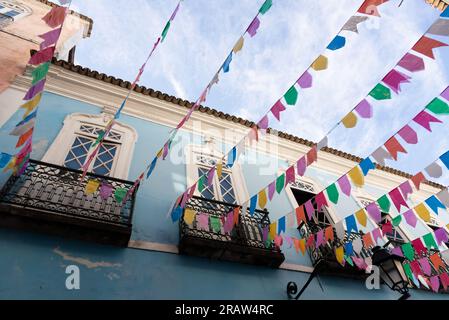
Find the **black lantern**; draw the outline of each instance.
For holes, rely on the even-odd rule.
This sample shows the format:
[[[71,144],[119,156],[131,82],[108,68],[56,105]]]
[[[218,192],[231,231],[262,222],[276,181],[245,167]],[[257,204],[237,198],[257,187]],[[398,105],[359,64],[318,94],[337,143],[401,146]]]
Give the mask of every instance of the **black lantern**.
[[[402,257],[391,253],[386,249],[378,246],[373,249],[372,264],[380,268],[380,277],[389,288],[393,290],[397,291],[402,294],[400,300],[404,300],[410,297],[408,290],[408,279],[403,267],[402,263],[405,259]]]

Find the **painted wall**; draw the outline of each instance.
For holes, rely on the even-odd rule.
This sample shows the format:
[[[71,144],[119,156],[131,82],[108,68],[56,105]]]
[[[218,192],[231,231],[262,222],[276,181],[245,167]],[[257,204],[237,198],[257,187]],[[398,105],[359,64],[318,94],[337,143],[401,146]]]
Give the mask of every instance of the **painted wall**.
[[[116,248],[8,230],[0,230],[0,293],[0,298],[157,298],[184,298],[199,299],[204,298],[255,299],[286,299],[285,288],[288,281],[295,280],[300,285],[307,280],[308,274],[221,262],[163,253]],[[151,179],[142,184],[137,195],[134,217],[132,239],[174,245],[178,244],[178,225],[172,223],[167,214],[174,200],[186,187],[186,164],[161,160]],[[41,159],[60,130],[65,117],[72,113],[82,113],[99,114],[102,110],[96,106],[49,93],[45,93],[40,106],[35,128],[33,158]],[[167,138],[170,128],[123,114],[120,121],[135,128],[138,135],[128,180],[134,180],[159,148],[163,137]],[[310,299],[394,299],[396,295],[388,290],[367,291],[362,282],[336,278],[320,277],[320,282],[314,280],[304,297]],[[274,178],[276,174],[260,176],[258,165],[243,163],[242,168],[250,194],[258,190]],[[7,135],[21,118],[22,111],[13,114],[0,129],[0,151],[14,153],[16,138]],[[64,271],[67,264],[80,264],[82,275],[82,290],[75,292],[67,291],[64,286],[66,276]],[[276,196],[268,208],[274,219],[292,210],[292,206],[285,193]],[[335,181],[337,177],[311,168],[307,175],[323,186]],[[296,254],[293,249],[285,249],[286,262],[312,266],[309,257]],[[345,199],[335,210],[342,217],[355,211],[357,207],[354,199]],[[8,174],[0,173],[0,185],[6,181]],[[419,291],[415,297],[426,298],[431,296]],[[182,132],[181,137],[189,141],[190,134]],[[4,101],[6,95],[0,95],[0,101]],[[291,235],[297,235],[295,230],[290,230]],[[373,194],[382,192],[373,188]],[[269,157],[261,154],[257,157]],[[432,295],[432,299],[441,297]],[[196,136],[195,141],[202,141]]]

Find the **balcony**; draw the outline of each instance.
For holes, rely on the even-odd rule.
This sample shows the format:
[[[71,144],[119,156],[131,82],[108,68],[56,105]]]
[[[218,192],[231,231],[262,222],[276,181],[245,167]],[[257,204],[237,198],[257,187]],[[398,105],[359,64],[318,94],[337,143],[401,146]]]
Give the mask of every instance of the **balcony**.
[[[96,179],[115,188],[132,189],[133,182],[90,174],[82,179],[82,172],[34,160],[30,160],[29,166],[21,176],[11,176],[0,192],[0,227],[17,228],[108,244],[126,246],[130,238],[132,227],[132,216],[137,188],[123,205],[115,201],[113,194],[103,200],[98,191],[92,195],[86,195],[84,191],[89,179]]]
[[[270,220],[268,216],[268,211],[256,210],[255,214],[251,216],[248,211],[244,213],[240,211],[239,222],[230,235],[225,233],[222,227],[220,232],[212,231],[212,227],[207,231],[199,227],[195,219],[192,225],[188,225],[184,220],[184,214],[180,220],[180,229],[179,252],[183,254],[242,263],[257,265],[261,265],[275,268],[279,267],[285,258],[281,251],[275,247],[274,243],[264,243],[262,229],[270,225]],[[224,219],[228,213],[232,211],[239,206],[231,204],[194,196],[186,205],[186,207],[206,215],[220,219]]]

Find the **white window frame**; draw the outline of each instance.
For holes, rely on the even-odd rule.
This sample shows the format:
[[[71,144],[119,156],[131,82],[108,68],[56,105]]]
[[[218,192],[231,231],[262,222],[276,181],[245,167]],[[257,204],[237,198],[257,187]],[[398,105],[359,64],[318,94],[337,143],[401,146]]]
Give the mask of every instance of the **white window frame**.
[[[32,12],[31,8],[27,6],[23,5],[23,4],[13,0],[0,0],[0,5],[4,7],[0,9],[0,14],[4,14],[11,11],[15,11],[20,12],[19,14],[13,17],[10,17],[15,21],[16,21],[22,18],[31,14]]]
[[[198,155],[204,155],[218,160],[223,158],[223,153],[206,145],[187,145],[185,149],[186,159],[186,164],[187,182],[188,186],[192,186],[199,178],[198,167],[206,167],[203,165],[198,163],[196,159]],[[247,201],[249,198],[249,194],[240,164],[236,161],[231,169],[223,169],[223,173],[225,170],[230,174],[236,199],[236,204],[242,205],[243,201]],[[214,188],[215,194],[216,196],[219,189],[217,201],[224,201],[221,197],[221,191],[217,175],[214,178]],[[195,192],[195,196],[202,196],[197,189]]]
[[[67,116],[64,121],[62,128],[54,141],[43,157],[42,161],[58,165],[63,166],[66,158],[74,142],[76,137],[80,131],[80,127],[84,124],[104,128],[110,119],[110,117],[105,115],[94,115],[75,113]],[[120,144],[114,157],[114,162],[109,175],[111,177],[127,180],[134,150],[138,136],[136,130],[130,126],[116,121],[113,127],[112,131],[121,134],[121,140],[116,143]]]

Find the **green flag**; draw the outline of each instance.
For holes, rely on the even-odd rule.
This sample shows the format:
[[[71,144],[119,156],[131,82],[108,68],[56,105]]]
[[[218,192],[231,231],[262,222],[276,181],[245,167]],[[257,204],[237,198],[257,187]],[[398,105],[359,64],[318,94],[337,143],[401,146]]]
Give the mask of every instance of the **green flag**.
[[[329,200],[335,204],[339,203],[338,202],[339,197],[339,193],[337,188],[335,184],[331,184],[326,190],[326,191],[328,195]]]
[[[432,234],[433,233],[429,233],[424,236],[423,237],[424,242],[428,250],[431,250],[433,248],[438,250],[438,246]]]
[[[277,178],[276,183],[276,190],[279,195],[284,188],[285,184],[285,173],[282,174],[282,175]]]
[[[376,87],[368,94],[371,96],[375,99],[378,100],[384,100],[391,99],[391,93],[390,89],[381,84],[377,84]]]
[[[402,220],[402,216],[400,215],[398,215],[398,216],[392,219],[392,223],[394,227],[398,227],[400,224]]]
[[[379,198],[377,202],[381,209],[384,213],[389,213],[390,211],[391,203],[387,196],[388,195],[384,195],[380,198]]]
[[[410,264],[406,263],[402,266],[404,266],[404,269],[405,273],[412,282],[414,281],[413,276],[413,274],[411,270]]]
[[[263,4],[259,11],[261,14],[265,14],[270,9],[272,5],[272,0],[266,0]]]
[[[297,101],[298,97],[298,92],[294,85],[285,93],[284,97],[288,105],[295,105]]]
[[[163,42],[169,30],[171,23],[170,25],[170,21],[168,21],[161,35],[161,42]]]
[[[448,104],[437,98],[436,98],[425,108],[436,114],[449,114],[449,108]]]
[[[409,260],[412,261],[415,259],[415,252],[411,244],[412,243],[406,243],[401,246],[403,247],[401,247],[405,257]]]
[[[41,80],[46,77],[47,74],[49,70],[50,63],[49,62],[45,62],[47,63],[44,63],[35,68],[32,72],[32,85],[33,85]]]
[[[206,176],[202,175],[198,182],[198,190],[201,194],[205,188],[205,182],[204,184],[205,177]]]
[[[114,193],[115,200],[119,203],[122,203],[127,193],[127,190],[123,188],[117,188]]]
[[[221,231],[221,226],[220,219],[218,217],[214,216],[210,216],[210,221],[212,229],[212,231],[216,233],[220,233]]]

